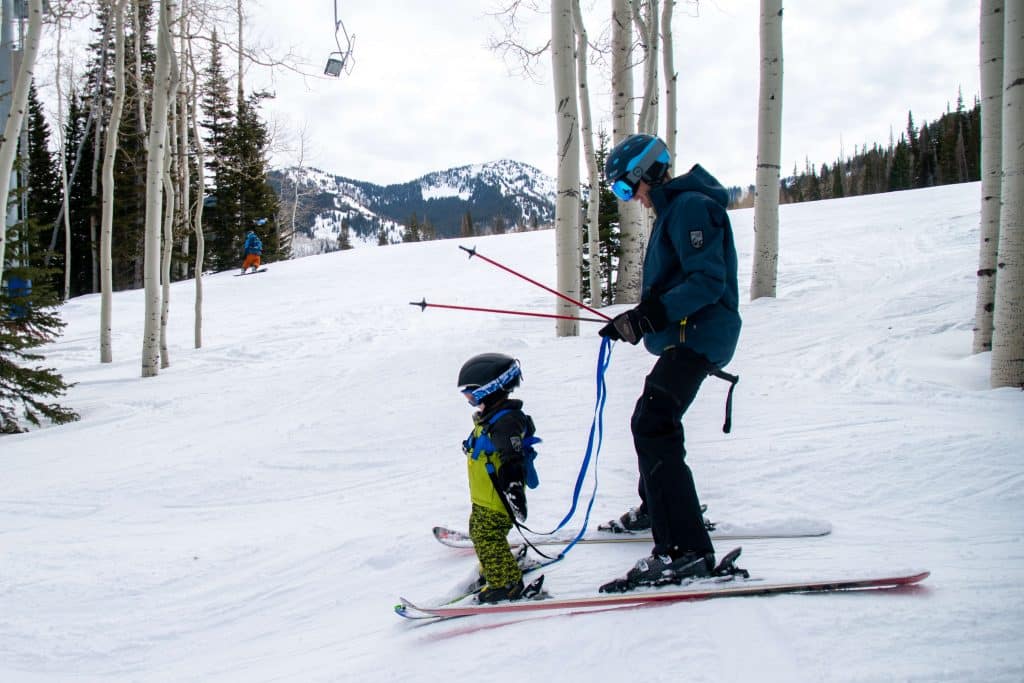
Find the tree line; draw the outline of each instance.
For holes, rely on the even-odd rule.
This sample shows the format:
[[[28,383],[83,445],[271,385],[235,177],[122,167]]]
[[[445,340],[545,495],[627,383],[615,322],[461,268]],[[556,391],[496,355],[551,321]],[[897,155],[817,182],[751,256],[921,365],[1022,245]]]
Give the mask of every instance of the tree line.
[[[981,176],[981,105],[977,96],[970,110],[965,109],[962,94],[957,99],[955,110],[949,110],[936,120],[917,128],[912,112],[908,112],[906,127],[897,138],[892,134],[886,146],[874,142],[869,149],[867,142],[850,156],[817,166],[807,160],[803,169],[794,167],[792,174],[780,181],[779,202],[784,204],[880,193],[958,183],[979,181]],[[754,205],[754,188],[730,187],[731,208],[746,208]]]

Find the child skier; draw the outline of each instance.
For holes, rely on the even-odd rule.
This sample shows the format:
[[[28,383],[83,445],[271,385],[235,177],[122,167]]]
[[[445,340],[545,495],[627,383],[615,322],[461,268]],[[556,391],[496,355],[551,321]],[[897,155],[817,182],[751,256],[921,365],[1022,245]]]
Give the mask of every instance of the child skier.
[[[508,398],[510,394],[521,382],[521,368],[517,360],[501,353],[483,353],[470,359],[460,368],[458,387],[470,404],[478,409],[473,415],[474,429],[463,445],[468,461],[468,474],[472,508],[469,523],[469,533],[474,545],[485,584],[477,595],[477,602],[486,603],[522,598],[524,589],[521,570],[509,547],[507,536],[513,525],[513,517],[524,522],[528,514],[524,484],[532,467],[531,458],[535,429],[532,419],[522,411],[523,401]]]

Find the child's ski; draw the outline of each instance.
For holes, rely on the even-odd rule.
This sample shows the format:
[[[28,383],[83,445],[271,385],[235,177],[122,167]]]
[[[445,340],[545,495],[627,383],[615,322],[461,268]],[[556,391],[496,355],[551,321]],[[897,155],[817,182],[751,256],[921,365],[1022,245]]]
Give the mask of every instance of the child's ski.
[[[742,524],[706,522],[712,539],[721,540],[739,540],[810,537],[828,535],[831,531],[831,526],[828,522],[812,519],[794,518],[758,523]],[[590,531],[578,542],[583,544],[606,543],[653,542],[650,531],[620,533],[605,531]],[[432,533],[441,544],[457,548],[470,548],[474,545],[466,532],[441,526],[435,526]],[[577,536],[579,530],[563,531],[546,536],[526,536],[533,545],[567,545]],[[510,536],[510,545],[515,546],[522,545],[522,540]]]
[[[930,575],[928,571],[887,574],[864,577],[833,577],[784,582],[768,582],[756,579],[743,579],[732,577],[699,581],[683,589],[661,588],[637,590],[624,593],[596,594],[578,597],[537,599],[491,604],[479,604],[470,602],[434,607],[419,606],[404,598],[395,607],[396,613],[406,618],[440,620],[482,614],[499,614],[528,612],[542,610],[583,610],[587,608],[638,607],[652,604],[731,597],[795,593],[814,593],[844,591],[889,589],[921,582]]]

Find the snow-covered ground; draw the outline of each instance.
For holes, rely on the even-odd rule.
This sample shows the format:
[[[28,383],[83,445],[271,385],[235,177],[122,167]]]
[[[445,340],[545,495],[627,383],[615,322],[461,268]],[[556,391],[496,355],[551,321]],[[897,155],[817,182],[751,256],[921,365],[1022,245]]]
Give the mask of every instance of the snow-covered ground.
[[[64,401],[83,415],[79,423],[0,439],[0,681],[515,681],[543,675],[569,681],[1024,681],[1024,392],[988,389],[988,354],[971,355],[980,188],[973,184],[783,207],[778,299],[743,303],[744,331],[731,371],[739,373],[732,435],[721,434],[726,383],[710,379],[686,419],[688,459],[712,518],[740,522],[807,516],[832,522],[833,534],[819,539],[745,541],[741,565],[762,576],[834,575],[892,568],[930,569],[933,575],[917,589],[867,593],[739,598],[572,616],[480,617],[417,628],[391,612],[399,594],[420,601],[445,593],[473,571],[473,555],[439,546],[429,534],[434,523],[465,527],[469,505],[460,443],[470,427],[470,409],[454,387],[459,366],[474,353],[499,350],[521,359],[526,379],[520,392],[542,435],[540,486],[530,497],[531,527],[550,529],[567,511],[593,413],[597,326],[586,322],[579,338],[556,338],[552,321],[411,307],[410,300],[552,312],[552,296],[456,248],[461,243],[543,282],[554,283],[554,235],[551,231],[354,250],[275,264],[259,276],[210,275],[205,281],[204,348],[192,349],[193,282],[172,286],[169,366],[157,378],[140,379],[142,292],[115,295],[114,364],[98,363],[98,296],[81,297],[65,305],[66,336],[46,350],[47,362],[78,384]],[[620,342],[613,350],[593,524],[634,505],[636,469],[627,421],[652,356]],[[628,544],[578,547],[545,574],[555,595],[591,590],[624,571],[650,548]],[[753,239],[750,210],[733,212],[744,293],[748,288]]]

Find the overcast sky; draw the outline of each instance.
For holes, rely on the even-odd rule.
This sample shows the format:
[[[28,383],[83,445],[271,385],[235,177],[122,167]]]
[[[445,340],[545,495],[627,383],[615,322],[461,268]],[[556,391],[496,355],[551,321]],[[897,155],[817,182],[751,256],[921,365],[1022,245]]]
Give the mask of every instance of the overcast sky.
[[[305,126],[310,148],[306,163],[334,173],[383,184],[403,182],[438,169],[505,158],[528,162],[553,175],[555,171],[555,122],[549,58],[538,63],[539,83],[513,74],[502,56],[488,48],[489,39],[502,33],[494,16],[495,0],[384,0],[374,3],[337,1],[340,17],[356,40],[352,73],[337,79],[304,79],[280,71],[269,84],[277,98],[267,102],[266,113],[294,133]],[[887,143],[892,128],[898,136],[912,110],[916,122],[933,120],[955,103],[959,89],[970,107],[978,91],[978,0],[785,0],[782,172],[788,174],[807,159],[819,166],[866,143]],[[700,162],[728,186],[752,184],[756,159],[756,112],[758,93],[758,0],[702,0],[699,12],[680,0],[674,21],[675,61],[680,81],[678,171]],[[252,39],[280,50],[291,48],[307,57],[318,72],[335,46],[333,0],[291,2],[284,13],[276,0],[262,0],[251,8]],[[549,32],[548,2],[540,1],[544,14],[524,13],[527,44],[544,40]],[[610,0],[584,1],[591,36],[605,34]],[[610,97],[605,78],[591,87],[595,115],[607,121]],[[275,163],[295,163],[284,153],[275,156]],[[268,76],[251,72],[252,85]]]
[[[555,175],[555,121],[549,57],[546,53],[537,64],[534,80],[512,72],[517,67],[487,45],[503,32],[494,10],[512,0],[419,0],[337,1],[339,16],[356,42],[351,73],[336,79],[320,75],[330,53],[335,51],[334,0],[245,0],[249,14],[246,42],[282,54],[290,51],[305,59],[308,78],[291,71],[250,68],[245,89],[266,88],[276,95],[263,106],[280,142],[274,165],[297,165],[299,132],[306,130],[307,149],[304,164],[345,176],[383,184],[407,182],[431,171],[507,158],[532,164],[550,175]],[[979,91],[978,56],[979,0],[785,0],[782,168],[786,176],[808,159],[818,167],[867,143],[887,144],[891,129],[898,138],[911,110],[917,123],[937,119],[961,92],[969,108]],[[758,87],[759,0],[701,0],[699,10],[685,0],[678,0],[673,24],[679,88],[677,171],[699,162],[727,185],[749,185],[754,181]],[[522,0],[522,42],[528,46],[542,46],[551,32],[547,0]],[[604,66],[591,66],[591,94],[596,122],[609,122],[610,95]],[[610,0],[582,0],[591,39],[606,39]]]

